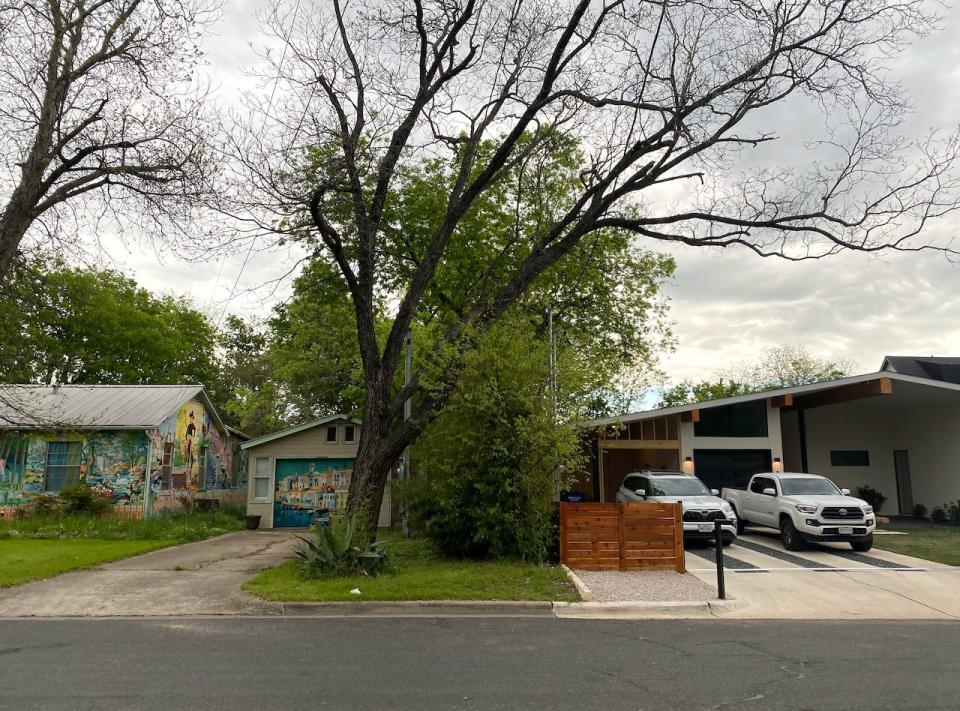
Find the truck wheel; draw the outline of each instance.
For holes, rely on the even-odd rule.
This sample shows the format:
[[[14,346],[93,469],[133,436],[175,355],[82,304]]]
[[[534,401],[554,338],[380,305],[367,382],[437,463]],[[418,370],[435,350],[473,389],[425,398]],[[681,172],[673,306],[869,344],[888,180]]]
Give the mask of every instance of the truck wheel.
[[[789,517],[784,517],[781,521],[781,537],[785,550],[794,551],[802,550],[804,545],[792,521]]]
[[[855,541],[851,542],[851,547],[854,551],[859,552],[866,552],[872,549],[873,543],[873,536],[871,533],[866,539],[859,541]]]

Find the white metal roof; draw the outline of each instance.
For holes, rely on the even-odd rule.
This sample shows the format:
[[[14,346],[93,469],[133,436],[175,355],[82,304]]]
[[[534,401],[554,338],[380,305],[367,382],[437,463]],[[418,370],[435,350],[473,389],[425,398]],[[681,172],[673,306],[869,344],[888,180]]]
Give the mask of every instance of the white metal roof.
[[[340,420],[360,425],[361,421],[343,414],[336,414],[318,419],[294,426],[250,440],[241,444],[241,449],[247,449],[278,439],[301,432],[336,421]]]
[[[902,374],[890,371],[880,371],[811,384],[763,391],[736,396],[632,413],[616,416],[596,419],[585,423],[590,427],[629,422],[713,407],[717,407],[759,400],[789,394],[804,394],[828,390],[848,385],[884,378],[902,382],[914,383],[939,389],[960,392],[960,385],[942,381]]]
[[[67,384],[56,386],[26,384],[22,385],[0,385],[0,429],[34,429],[57,428],[82,429],[144,429],[158,426],[185,403],[197,398],[206,406],[218,427],[224,432],[224,425],[201,385],[79,385]]]

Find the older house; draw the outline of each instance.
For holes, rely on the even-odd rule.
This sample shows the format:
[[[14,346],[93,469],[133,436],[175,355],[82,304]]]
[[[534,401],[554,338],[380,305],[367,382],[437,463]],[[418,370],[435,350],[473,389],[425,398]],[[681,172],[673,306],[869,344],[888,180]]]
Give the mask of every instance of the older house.
[[[245,498],[245,462],[238,446],[246,437],[225,427],[201,385],[10,385],[0,387],[0,512],[9,512],[44,493],[54,494],[67,487],[83,483],[116,506],[116,512],[136,517],[159,510],[182,507],[182,499],[209,499],[242,505]]]

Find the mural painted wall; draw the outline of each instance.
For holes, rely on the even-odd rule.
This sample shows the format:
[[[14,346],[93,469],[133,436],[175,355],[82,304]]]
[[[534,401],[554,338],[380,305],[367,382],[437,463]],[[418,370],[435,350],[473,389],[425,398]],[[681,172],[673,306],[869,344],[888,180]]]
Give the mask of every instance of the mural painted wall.
[[[100,431],[89,433],[52,433],[8,434],[0,436],[0,505],[13,506],[29,503],[32,497],[42,493],[54,494],[63,488],[86,483],[99,495],[117,505],[143,507],[148,444],[146,433],[125,431]]]
[[[352,458],[338,459],[276,459],[276,469],[273,525],[277,527],[305,527],[315,523],[329,522],[331,515],[344,509],[354,462]]]
[[[244,483],[233,465],[233,445],[220,432],[202,403],[191,401],[183,406],[151,434],[152,448],[151,477],[151,500],[156,508],[172,507],[180,495],[241,489]]]

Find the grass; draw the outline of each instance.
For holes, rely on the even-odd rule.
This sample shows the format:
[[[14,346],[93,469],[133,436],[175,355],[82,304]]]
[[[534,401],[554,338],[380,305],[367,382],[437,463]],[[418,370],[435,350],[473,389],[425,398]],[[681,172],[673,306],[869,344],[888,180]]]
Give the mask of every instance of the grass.
[[[901,531],[909,535],[884,536],[880,535],[874,537],[874,547],[885,550],[953,566],[960,566],[960,527],[939,525],[926,527],[914,526],[899,528],[895,526],[882,528],[891,531]]]
[[[32,580],[49,577],[73,570],[94,567],[102,563],[141,554],[165,547],[204,539],[241,529],[244,525],[242,511],[227,508],[216,512],[186,512],[154,516],[139,521],[87,514],[50,514],[0,520],[0,587],[7,587]]]
[[[19,538],[44,539],[61,539],[65,538],[144,541],[161,540],[176,543],[196,541],[242,529],[244,524],[242,511],[226,508],[216,512],[184,512],[158,515],[136,520],[86,514],[63,514],[41,515],[9,519],[0,519],[0,540]]]
[[[102,563],[141,554],[176,543],[163,540],[119,540],[73,539],[48,540],[42,539],[2,539],[0,543],[0,587],[7,587],[33,580],[50,577],[73,570],[94,567]]]
[[[560,567],[512,561],[475,562],[447,559],[434,552],[429,543],[419,539],[405,539],[393,535],[382,541],[390,556],[389,571],[376,577],[318,577],[306,578],[301,575],[296,561],[289,561],[258,576],[244,585],[245,589],[267,600],[276,601],[334,601],[469,600],[522,600],[577,601],[579,597],[574,586]],[[361,596],[350,594],[352,588],[360,588]]]

